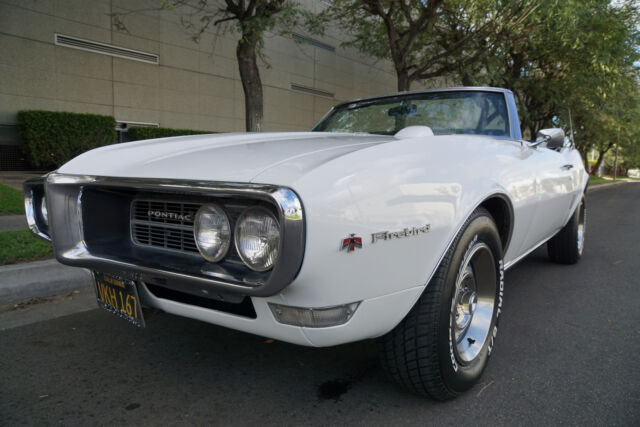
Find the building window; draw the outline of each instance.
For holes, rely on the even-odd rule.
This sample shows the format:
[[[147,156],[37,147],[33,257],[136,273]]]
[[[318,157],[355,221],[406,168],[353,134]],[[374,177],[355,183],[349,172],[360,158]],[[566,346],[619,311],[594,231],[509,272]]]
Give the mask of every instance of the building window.
[[[102,54],[116,57],[140,61],[157,65],[159,63],[159,59],[158,55],[154,54],[130,49],[109,44],[97,42],[60,34],[55,34],[54,41],[56,45],[82,50],[94,53]]]
[[[291,38],[298,43],[304,44],[308,44],[318,48],[326,50],[330,52],[335,52],[335,47],[314,39],[295,33],[291,33]]]
[[[307,87],[300,85],[295,84],[291,84],[291,90],[293,90],[299,92],[303,92],[308,94],[330,98],[334,98],[334,94],[330,92],[314,88]]]

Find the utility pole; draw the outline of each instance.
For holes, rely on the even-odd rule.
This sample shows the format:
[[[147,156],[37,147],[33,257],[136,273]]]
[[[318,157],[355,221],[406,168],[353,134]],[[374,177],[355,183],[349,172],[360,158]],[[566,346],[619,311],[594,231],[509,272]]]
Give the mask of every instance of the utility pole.
[[[571,112],[570,108],[568,106],[568,114],[569,118],[570,132],[571,144],[575,147],[574,133],[572,121]]]
[[[615,181],[617,177],[618,159],[618,151],[620,135],[620,130],[619,128],[618,135],[615,153],[614,170],[613,177],[614,181]]]

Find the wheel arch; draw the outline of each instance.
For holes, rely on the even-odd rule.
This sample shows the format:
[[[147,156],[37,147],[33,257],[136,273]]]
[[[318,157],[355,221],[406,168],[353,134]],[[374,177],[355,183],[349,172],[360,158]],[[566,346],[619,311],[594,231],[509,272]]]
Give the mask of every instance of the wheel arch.
[[[507,252],[513,232],[514,220],[515,219],[513,206],[508,196],[504,193],[493,193],[476,203],[473,208],[464,217],[455,229],[450,241],[449,241],[436,264],[434,269],[430,274],[421,293],[425,292],[435,273],[441,264],[445,256],[451,248],[456,242],[457,237],[466,223],[468,218],[480,207],[486,209],[492,217],[498,230],[502,246],[503,255]],[[412,305],[413,306],[417,302],[417,298]]]
[[[428,279],[425,283],[425,290],[450,248],[456,243],[456,239],[469,218],[477,209],[481,207],[487,210],[492,217],[498,230],[502,246],[503,255],[507,252],[512,237],[515,217],[512,203],[508,196],[504,193],[499,192],[488,195],[480,201],[475,203],[473,208],[467,213],[456,227],[454,232],[437,262],[433,270],[429,275]]]
[[[504,194],[498,193],[488,197],[477,206],[483,207],[491,214],[498,229],[503,249],[503,253],[507,252],[511,239],[513,231],[514,219],[514,211],[510,199]]]

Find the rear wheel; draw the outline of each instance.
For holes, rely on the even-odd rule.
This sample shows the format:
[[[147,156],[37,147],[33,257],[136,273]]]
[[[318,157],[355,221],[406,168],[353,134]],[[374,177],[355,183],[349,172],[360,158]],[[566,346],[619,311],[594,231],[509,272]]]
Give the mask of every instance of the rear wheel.
[[[497,329],[497,322],[502,304],[503,281],[502,248],[500,238],[492,217],[485,209],[479,208],[468,219],[441,263],[422,296],[403,321],[390,332],[378,340],[379,353],[382,366],[393,379],[413,391],[438,400],[451,399],[473,386],[481,376],[493,347]]]
[[[547,244],[548,255],[551,261],[563,264],[574,264],[578,262],[582,255],[584,248],[586,225],[586,208],[584,195],[569,221]]]

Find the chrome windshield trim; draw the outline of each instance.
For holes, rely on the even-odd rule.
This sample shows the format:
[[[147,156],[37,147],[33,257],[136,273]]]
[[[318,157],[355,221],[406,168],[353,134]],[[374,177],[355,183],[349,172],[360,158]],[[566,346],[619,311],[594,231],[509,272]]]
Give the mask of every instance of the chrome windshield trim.
[[[232,291],[254,296],[269,296],[277,293],[293,281],[301,268],[305,247],[305,222],[302,202],[295,192],[289,188],[266,184],[241,183],[147,178],[110,177],[53,173],[47,176],[45,185],[49,194],[72,194],[63,189],[77,188],[76,197],[66,199],[62,204],[75,203],[79,217],[76,221],[81,221],[80,208],[80,195],[85,189],[93,187],[104,187],[179,194],[207,196],[245,197],[268,202],[275,207],[281,224],[280,258],[264,283],[251,283],[239,284],[204,275],[198,276],[135,264],[113,257],[97,256],[89,252],[82,234],[70,239],[66,229],[73,226],[68,219],[56,221],[52,228],[57,258],[61,263],[88,268],[107,270],[125,270],[138,277],[141,275],[175,280],[208,286],[221,291]],[[52,205],[54,198],[48,198],[48,203]]]
[[[507,89],[488,87],[453,87],[449,88],[426,89],[401,92],[382,96],[362,98],[352,100],[335,105],[312,127],[311,131],[318,132],[325,132],[318,129],[321,124],[336,111],[340,109],[346,105],[353,104],[383,101],[387,99],[401,97],[406,97],[410,99],[420,95],[425,95],[434,93],[479,92],[502,94],[505,100],[505,106],[507,114],[509,135],[500,136],[488,135],[482,135],[493,137],[499,139],[504,139],[518,141],[522,139],[521,133],[520,124],[517,120],[517,108],[513,92]],[[476,134],[463,134],[466,135],[478,135]]]
[[[336,104],[333,108],[337,108],[348,104],[366,101],[371,101],[381,99],[407,95],[415,95],[432,93],[451,92],[459,92],[463,91],[476,92],[509,93],[513,93],[508,89],[493,87],[469,86],[468,87],[460,86],[458,87],[423,89],[398,92],[386,95],[358,98]]]

